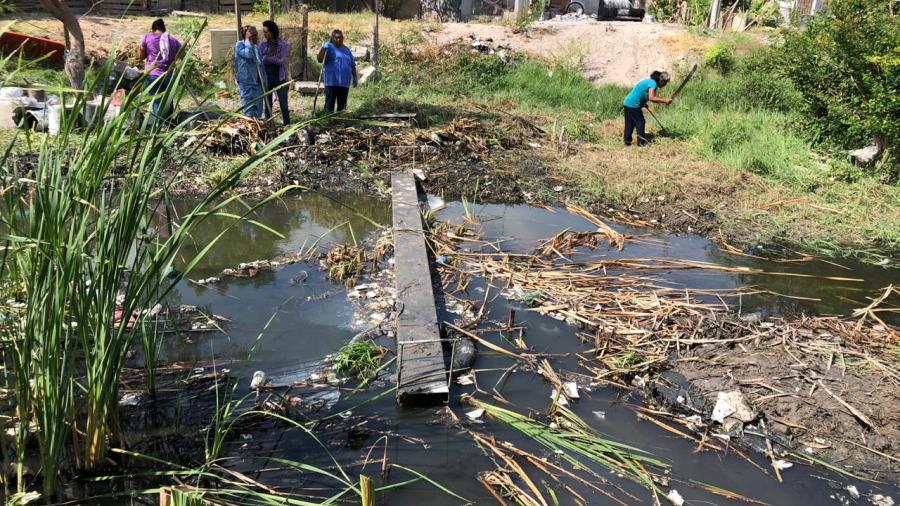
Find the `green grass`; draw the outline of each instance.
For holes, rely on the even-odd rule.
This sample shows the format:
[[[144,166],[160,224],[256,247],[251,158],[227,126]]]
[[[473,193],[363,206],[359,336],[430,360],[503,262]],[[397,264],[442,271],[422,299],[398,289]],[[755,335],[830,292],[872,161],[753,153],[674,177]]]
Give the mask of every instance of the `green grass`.
[[[722,44],[736,48],[736,66],[725,76],[712,69],[701,69],[672,106],[652,106],[667,131],[664,143],[673,143],[682,158],[709,162],[713,170],[734,170],[763,179],[774,199],[803,197],[843,213],[816,212],[792,207],[756,210],[746,215],[729,207],[717,213],[724,222],[742,222],[742,229],[764,225],[758,238],[782,238],[815,252],[864,255],[900,247],[900,234],[891,225],[897,218],[898,187],[879,183],[877,178],[847,163],[845,154],[830,152],[805,137],[802,119],[796,115],[799,94],[789,82],[769,77],[757,50],[760,44],[744,34],[722,36]],[[577,61],[547,62],[514,54],[506,63],[497,55],[475,55],[466,47],[448,52],[422,43],[416,51],[388,43],[383,54],[383,77],[371,85],[354,92],[362,110],[378,109],[379,104],[414,104],[434,122],[447,121],[459,115],[461,109],[489,114],[499,110],[544,118],[547,129],[564,127],[573,140],[614,148],[620,146],[621,102],[629,89],[615,85],[596,86],[581,75]],[[647,113],[648,131],[659,132],[657,122]],[[675,68],[676,84],[687,68]],[[818,226],[822,233],[808,234]],[[858,194],[865,194],[868,200],[860,201]]]
[[[382,359],[386,352],[385,348],[366,341],[352,342],[345,345],[333,356],[334,369],[338,372],[347,374],[351,374],[362,380],[368,379],[379,370]]]

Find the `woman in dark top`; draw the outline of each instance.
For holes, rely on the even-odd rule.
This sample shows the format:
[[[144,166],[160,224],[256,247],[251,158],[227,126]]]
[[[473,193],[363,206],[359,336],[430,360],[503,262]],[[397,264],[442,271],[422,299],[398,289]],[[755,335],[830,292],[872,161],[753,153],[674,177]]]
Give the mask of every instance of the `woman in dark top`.
[[[267,79],[267,86],[270,91],[266,99],[269,104],[267,113],[274,114],[273,105],[273,94],[277,94],[284,125],[288,125],[290,121],[290,116],[288,104],[288,95],[289,87],[285,84],[288,80],[288,73],[286,65],[289,54],[289,46],[287,42],[279,37],[280,33],[278,25],[273,20],[267,20],[262,23],[264,40],[260,42],[259,47]]]

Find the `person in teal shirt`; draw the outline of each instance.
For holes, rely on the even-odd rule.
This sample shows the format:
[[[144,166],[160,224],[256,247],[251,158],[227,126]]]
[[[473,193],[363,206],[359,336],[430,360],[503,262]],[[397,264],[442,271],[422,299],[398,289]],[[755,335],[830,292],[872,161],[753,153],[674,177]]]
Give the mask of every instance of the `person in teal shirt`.
[[[657,90],[666,86],[670,80],[668,72],[654,71],[649,78],[643,79],[637,83],[623,101],[625,122],[624,137],[624,144],[629,147],[632,143],[632,135],[635,129],[637,130],[637,146],[644,146],[647,142],[645,132],[645,119],[641,109],[647,106],[647,102],[660,103],[668,105],[672,103],[672,99],[662,98],[657,95]]]

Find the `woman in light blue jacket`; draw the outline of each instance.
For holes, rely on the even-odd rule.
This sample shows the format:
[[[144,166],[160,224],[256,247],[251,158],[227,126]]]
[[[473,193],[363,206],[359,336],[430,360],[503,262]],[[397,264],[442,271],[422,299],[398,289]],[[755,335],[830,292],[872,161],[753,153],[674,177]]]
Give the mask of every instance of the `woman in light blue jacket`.
[[[240,94],[244,115],[255,118],[262,118],[264,110],[263,106],[265,98],[264,94],[266,87],[265,74],[261,56],[257,46],[258,40],[258,32],[254,26],[249,25],[242,28],[242,39],[234,45],[234,64],[235,76]]]

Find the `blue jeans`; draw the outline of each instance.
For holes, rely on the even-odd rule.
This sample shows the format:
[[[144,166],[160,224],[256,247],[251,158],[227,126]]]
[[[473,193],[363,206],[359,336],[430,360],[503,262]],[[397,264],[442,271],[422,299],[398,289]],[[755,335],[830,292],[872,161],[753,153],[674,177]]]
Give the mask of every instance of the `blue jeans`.
[[[249,117],[256,118],[263,118],[263,101],[264,99],[262,86],[257,82],[255,83],[238,83],[241,102],[244,114]]]
[[[290,124],[290,114],[288,104],[288,96],[289,86],[283,86],[286,82],[279,79],[279,69],[276,67],[271,73],[267,67],[267,78],[269,90],[276,90],[268,92],[267,99],[269,107],[267,113],[274,116],[273,99],[273,95],[277,95],[279,105],[283,120],[284,125]]]
[[[171,76],[168,72],[160,76],[148,76],[146,82],[148,89],[148,93],[155,96],[164,93],[170,83]],[[151,113],[148,119],[148,125],[153,125],[167,117],[171,109],[171,107],[161,113],[160,110],[162,99],[154,99],[151,104]]]

